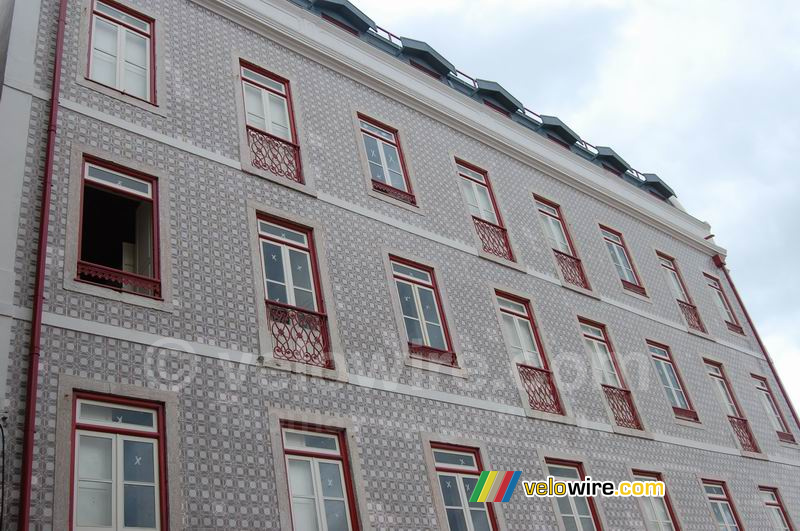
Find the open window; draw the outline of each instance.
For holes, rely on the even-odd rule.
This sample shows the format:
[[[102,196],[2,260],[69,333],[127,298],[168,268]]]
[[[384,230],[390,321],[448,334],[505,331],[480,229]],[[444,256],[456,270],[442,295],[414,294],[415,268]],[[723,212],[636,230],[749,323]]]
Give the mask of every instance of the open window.
[[[559,272],[563,281],[586,290],[591,289],[581,261],[578,257],[572,240],[559,205],[542,197],[534,195],[536,205],[543,230],[550,244],[559,267]]]
[[[159,279],[158,224],[158,197],[157,182],[155,178],[105,161],[87,157],[84,161],[83,168],[79,255],[77,274],[78,280],[103,286],[115,290],[133,293],[157,299],[161,299],[161,284]]]

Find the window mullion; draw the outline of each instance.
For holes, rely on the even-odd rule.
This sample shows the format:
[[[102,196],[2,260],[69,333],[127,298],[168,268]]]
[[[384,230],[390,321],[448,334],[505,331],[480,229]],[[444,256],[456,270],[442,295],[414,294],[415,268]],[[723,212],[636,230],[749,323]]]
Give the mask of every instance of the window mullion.
[[[327,522],[325,517],[323,495],[321,479],[319,473],[319,462],[315,457],[310,459],[315,492],[315,503],[317,510],[317,518],[321,531],[327,531]]]
[[[414,299],[420,324],[421,332],[423,337],[423,341],[426,346],[430,346],[430,339],[428,335],[425,316],[424,317],[419,291],[420,287],[415,284],[411,283],[414,295]]]
[[[280,244],[281,253],[283,261],[284,279],[286,284],[287,298],[287,303],[292,306],[296,305],[294,290],[294,283],[290,264],[288,246]]]
[[[461,494],[463,502],[462,509],[464,513],[466,525],[467,525],[468,531],[474,531],[474,526],[472,525],[469,504],[469,499],[466,494],[463,484],[463,474],[456,474],[456,478],[457,486]]]
[[[273,134],[272,129],[271,110],[269,106],[269,92],[259,87],[259,89],[262,101],[262,105],[264,110],[265,128],[267,133]]]
[[[378,148],[378,152],[384,174],[388,184],[391,186],[391,176],[389,172],[389,167],[385,157],[384,148],[384,141],[376,137],[376,140]]]
[[[126,50],[125,49],[125,34],[126,30],[122,27],[116,24],[117,32],[117,88],[125,93],[124,67]]]

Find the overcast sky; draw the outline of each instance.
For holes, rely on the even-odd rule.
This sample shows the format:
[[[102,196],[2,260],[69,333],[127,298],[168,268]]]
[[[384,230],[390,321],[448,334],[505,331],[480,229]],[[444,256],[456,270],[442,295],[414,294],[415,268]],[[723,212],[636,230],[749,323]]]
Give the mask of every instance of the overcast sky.
[[[800,223],[800,4],[797,0],[725,1],[561,0],[353,0],[375,22],[393,33],[426,41],[461,70],[474,77],[498,81],[531,110],[560,117],[583,138],[596,145],[611,146],[636,169],[661,175],[691,214],[710,223],[718,243],[729,251],[728,265],[796,407],[800,407],[800,297],[798,234]]]

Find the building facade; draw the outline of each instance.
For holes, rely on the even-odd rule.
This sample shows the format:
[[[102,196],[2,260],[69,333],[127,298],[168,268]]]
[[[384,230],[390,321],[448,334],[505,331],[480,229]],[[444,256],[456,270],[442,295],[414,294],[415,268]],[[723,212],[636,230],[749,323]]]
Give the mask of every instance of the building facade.
[[[0,373],[5,404],[5,529],[143,529],[791,529],[800,519],[800,425],[724,266],[725,251],[714,243],[709,226],[684,212],[670,188],[655,175],[637,172],[610,148],[590,146],[558,118],[534,114],[496,82],[469,78],[424,42],[387,33],[345,0],[16,0],[1,21],[9,35],[0,105],[0,147],[4,168],[0,241]],[[520,470],[524,479],[589,477],[606,480],[657,478],[665,481],[668,497],[554,500],[514,494],[508,503],[466,504],[482,470]]]

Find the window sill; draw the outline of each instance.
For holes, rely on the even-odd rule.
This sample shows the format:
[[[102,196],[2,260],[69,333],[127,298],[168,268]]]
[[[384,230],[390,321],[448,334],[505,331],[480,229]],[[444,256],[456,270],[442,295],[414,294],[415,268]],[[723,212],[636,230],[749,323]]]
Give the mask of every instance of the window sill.
[[[166,295],[163,299],[155,299],[150,297],[127,292],[120,291],[99,285],[78,280],[70,276],[66,276],[63,285],[65,290],[107,299],[147,308],[173,313],[176,311],[172,303]]]
[[[567,415],[561,415],[540,411],[532,408],[526,403],[524,407],[527,417],[535,419],[545,421],[558,423],[567,425],[576,426],[577,422],[574,417]]]
[[[768,457],[763,453],[758,453],[741,450],[740,449],[740,454],[744,457],[750,458],[752,459],[764,461],[769,461]]]
[[[782,447],[796,451],[800,451],[800,446],[796,443],[790,443],[779,440],[778,441],[778,445]]]
[[[562,287],[596,300],[600,301],[601,299],[598,295],[591,291],[571,283],[567,281],[559,274],[558,278],[560,283]]]
[[[373,198],[378,199],[420,215],[424,215],[420,207],[419,202],[413,205],[403,201],[394,198],[382,192],[374,190],[371,185],[368,189],[368,195]]]
[[[284,177],[279,176],[267,171],[259,169],[252,164],[249,159],[249,152],[241,153],[241,170],[245,173],[259,177],[274,183],[291,189],[308,195],[317,199],[318,194],[315,188],[307,182],[305,184],[301,184]]]
[[[613,432],[617,434],[644,439],[651,440],[655,440],[655,435],[645,429],[639,430],[629,428],[621,427],[613,423],[611,426]]]
[[[480,247],[478,247],[478,257],[494,262],[509,268],[520,272],[527,273],[527,268],[517,262],[504,259],[496,255],[489,253],[485,251]]]
[[[621,282],[623,286],[624,290],[632,294],[634,294],[645,299],[649,299],[646,292],[645,288],[637,284],[632,283],[622,280]]]
[[[318,377],[324,379],[347,383],[349,379],[348,373],[344,370],[335,369],[328,369],[303,363],[278,359],[272,357],[270,352],[269,358],[261,356],[259,360],[261,365],[268,368],[275,369],[308,376]]]
[[[695,421],[684,418],[678,417],[674,417],[674,422],[678,425],[695,429],[705,429],[705,427],[699,420]]]
[[[743,327],[737,324],[726,321],[725,322],[725,323],[728,329],[732,332],[744,337],[745,335]]]
[[[163,106],[131,95],[119,90],[89,78],[82,74],[78,74],[76,81],[78,85],[121,101],[153,114],[163,117],[167,117],[167,113]]]

